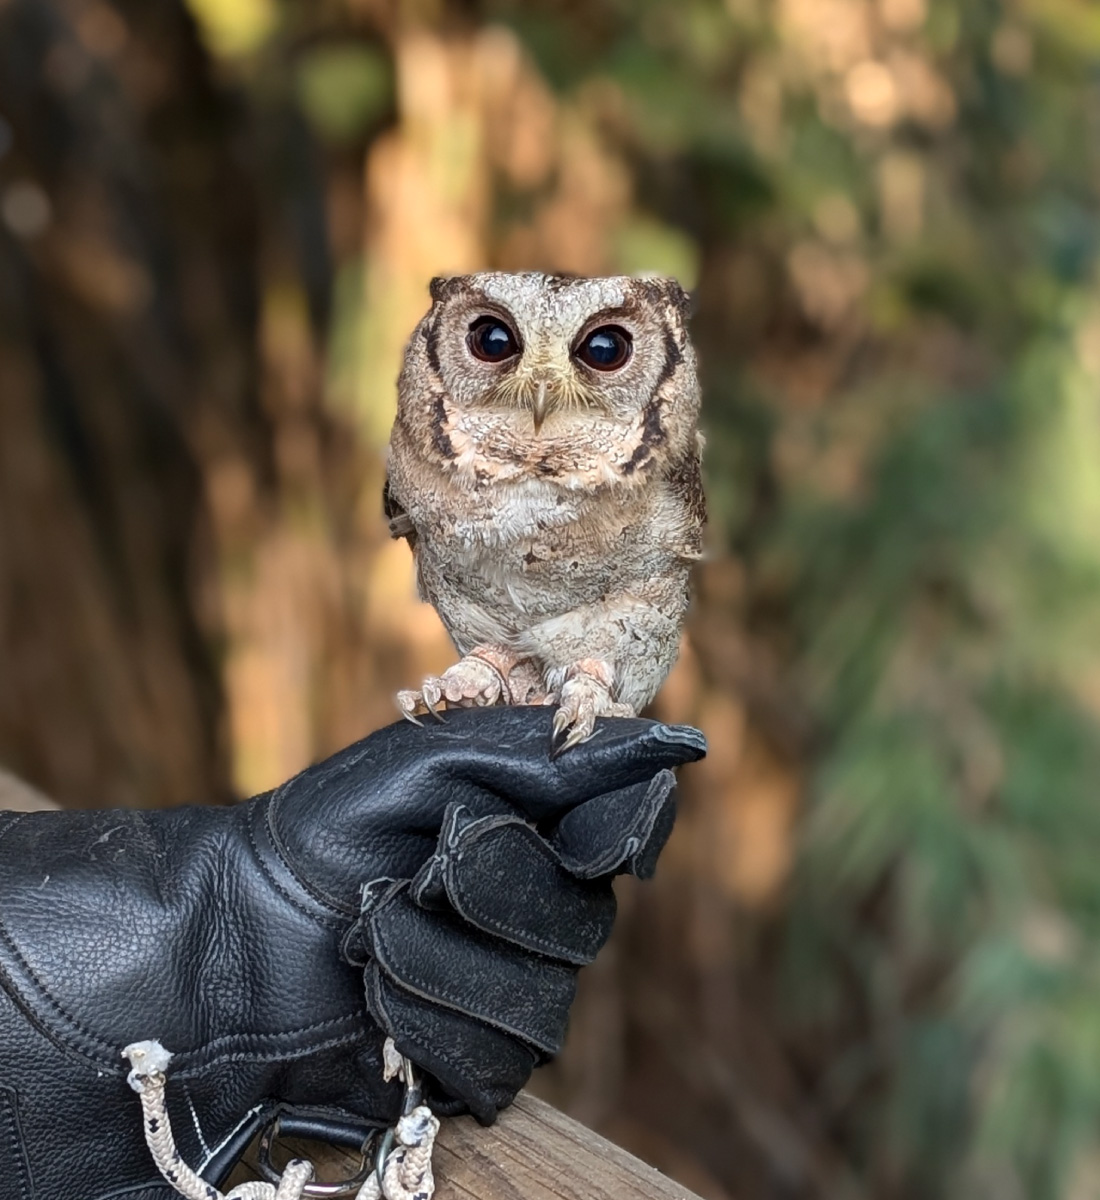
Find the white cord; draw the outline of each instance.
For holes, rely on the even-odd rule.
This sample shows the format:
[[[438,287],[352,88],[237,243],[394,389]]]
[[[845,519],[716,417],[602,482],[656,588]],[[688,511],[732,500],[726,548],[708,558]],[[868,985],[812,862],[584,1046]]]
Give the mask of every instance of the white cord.
[[[290,1160],[278,1184],[256,1181],[243,1183],[225,1194],[199,1177],[183,1161],[176,1146],[166,1106],[167,1071],[172,1055],[157,1041],[133,1043],[122,1051],[132,1066],[128,1081],[141,1098],[145,1139],[157,1169],[185,1200],[304,1200],[315,1171],[311,1163],[301,1159]],[[393,1131],[393,1148],[388,1154],[380,1176],[373,1172],[359,1190],[355,1200],[431,1200],[435,1190],[430,1158],[440,1122],[426,1106],[418,1106],[398,1121]],[[385,1077],[404,1076],[406,1067],[390,1038],[384,1047]]]

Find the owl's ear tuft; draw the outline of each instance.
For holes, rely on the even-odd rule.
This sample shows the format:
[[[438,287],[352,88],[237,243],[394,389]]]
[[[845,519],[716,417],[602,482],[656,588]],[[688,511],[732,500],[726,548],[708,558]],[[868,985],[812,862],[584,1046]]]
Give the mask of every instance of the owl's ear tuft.
[[[681,318],[685,321],[691,316],[693,305],[691,296],[676,279],[669,278],[663,281],[666,300],[678,311]]]
[[[448,276],[435,276],[430,280],[429,289],[431,298],[434,302],[438,302],[444,298],[455,282],[455,278]]]
[[[665,303],[673,307],[684,322],[690,317],[692,308],[692,297],[676,279],[669,277],[651,276],[647,277],[642,276],[641,281],[652,301],[657,304]]]

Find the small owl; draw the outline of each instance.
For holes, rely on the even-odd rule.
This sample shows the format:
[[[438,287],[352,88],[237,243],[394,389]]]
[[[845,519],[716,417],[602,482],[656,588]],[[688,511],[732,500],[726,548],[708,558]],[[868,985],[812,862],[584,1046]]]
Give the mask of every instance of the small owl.
[[[700,556],[705,511],[700,472],[699,393],[695,357],[686,328],[687,295],[674,280],[621,277],[587,278],[487,272],[432,281],[432,306],[407,345],[389,449],[384,503],[393,536],[407,538],[414,552],[420,596],[435,607],[462,658],[441,675],[397,696],[399,707],[411,720],[444,704],[555,703],[554,750],[557,754],[591,736],[598,715],[633,716],[652,699],[674,663],[687,606],[689,568]]]

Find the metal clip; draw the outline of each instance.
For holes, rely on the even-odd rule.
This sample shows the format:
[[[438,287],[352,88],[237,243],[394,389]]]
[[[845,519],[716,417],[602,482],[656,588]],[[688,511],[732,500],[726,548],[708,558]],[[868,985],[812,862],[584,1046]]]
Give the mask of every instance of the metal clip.
[[[399,1076],[404,1083],[405,1089],[402,1106],[402,1117],[410,1115],[422,1102],[423,1083],[414,1065],[406,1056],[401,1056]],[[374,1170],[380,1193],[384,1196],[383,1177],[387,1159],[393,1148],[396,1137],[396,1126],[391,1126],[385,1132],[379,1142],[375,1153]]]
[[[329,1183],[321,1182],[312,1182],[305,1185],[301,1194],[306,1197],[331,1198],[355,1196],[370,1176],[373,1169],[370,1151],[372,1142],[378,1134],[371,1132],[364,1141],[360,1149],[363,1164],[354,1177]],[[259,1142],[256,1169],[267,1182],[278,1185],[281,1179],[281,1173],[272,1162],[272,1149],[280,1131],[280,1121],[277,1116],[263,1131]]]
[[[337,1200],[337,1198],[356,1196],[373,1171],[382,1194],[383,1175],[387,1158],[392,1150],[396,1139],[396,1127],[389,1127],[380,1138],[375,1131],[368,1135],[361,1146],[362,1166],[354,1177],[330,1183],[315,1182],[304,1185],[302,1196]],[[259,1140],[256,1168],[265,1181],[278,1185],[282,1175],[272,1161],[272,1148],[280,1133],[280,1120],[277,1115],[264,1129]],[[401,1056],[398,1074],[405,1086],[401,1116],[407,1116],[421,1105],[423,1086],[417,1070],[408,1058]],[[371,1155],[372,1143],[377,1138],[377,1147]]]

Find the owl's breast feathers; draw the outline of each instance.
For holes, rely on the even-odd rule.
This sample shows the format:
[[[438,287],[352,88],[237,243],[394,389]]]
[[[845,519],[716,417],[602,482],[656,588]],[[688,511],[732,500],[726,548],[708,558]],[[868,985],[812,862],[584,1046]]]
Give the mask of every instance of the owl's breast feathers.
[[[701,438],[692,427],[675,430],[676,416],[664,422],[659,397],[654,397],[629,430],[610,428],[596,417],[572,414],[563,433],[549,428],[538,439],[522,428],[523,415],[457,411],[445,397],[434,397],[430,439],[423,438],[423,428],[411,432],[399,418],[392,441],[383,501],[392,537],[405,537],[415,550],[418,538],[475,543],[499,549],[534,539],[544,543],[548,532],[561,531],[555,548],[568,550],[582,543],[594,554],[614,550],[625,528],[632,527],[647,540],[662,542],[679,558],[697,559],[706,516],[701,477]]]
[[[555,415],[535,437],[527,414],[457,407],[441,390],[432,388],[416,397],[406,396],[393,431],[383,503],[393,537],[405,537],[415,550],[451,548],[457,553],[481,548],[516,559],[516,569],[526,576],[543,574],[542,564],[561,556],[593,560],[610,555],[625,567],[634,541],[684,564],[699,558],[706,515],[701,476],[702,437],[696,431],[694,410],[683,404],[673,376],[684,365],[679,354],[670,361],[668,376],[629,425],[615,424],[592,412]]]

